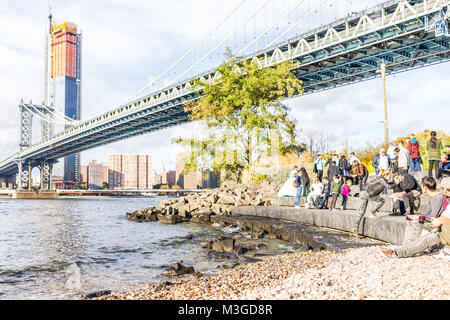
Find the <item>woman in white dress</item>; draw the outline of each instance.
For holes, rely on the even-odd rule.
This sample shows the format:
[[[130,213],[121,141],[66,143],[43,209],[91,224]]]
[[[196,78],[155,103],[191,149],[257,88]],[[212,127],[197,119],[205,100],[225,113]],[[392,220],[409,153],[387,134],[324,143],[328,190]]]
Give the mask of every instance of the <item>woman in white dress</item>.
[[[297,189],[294,185],[294,180],[295,182],[297,175],[298,177],[298,167],[296,166],[292,172],[291,170],[291,172],[288,179],[285,183],[280,190],[278,194],[278,197],[296,197],[297,195]]]

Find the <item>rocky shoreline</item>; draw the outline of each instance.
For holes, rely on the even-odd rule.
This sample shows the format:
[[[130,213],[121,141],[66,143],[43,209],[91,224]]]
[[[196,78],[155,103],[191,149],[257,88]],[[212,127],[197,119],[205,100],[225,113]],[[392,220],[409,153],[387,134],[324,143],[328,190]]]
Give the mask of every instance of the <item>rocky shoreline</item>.
[[[279,184],[264,182],[260,185],[244,185],[236,183],[232,181],[228,181],[223,183],[220,188],[206,191],[202,193],[188,196],[173,200],[162,202],[157,206],[136,211],[136,212],[126,214],[127,219],[138,222],[158,222],[168,224],[174,224],[186,222],[207,223],[211,221],[211,216],[218,215],[222,215],[227,216],[232,215],[232,209],[236,206],[271,206],[273,197],[276,197]]]
[[[284,237],[282,233],[269,232],[261,226],[261,221],[239,221],[239,217],[232,216],[233,206],[271,206],[279,186],[274,184],[265,183],[260,186],[244,186],[228,181],[221,188],[175,200],[162,202],[158,206],[137,211],[126,215],[129,220],[140,222],[158,222],[168,224],[191,222],[212,224],[212,227],[237,226],[236,232],[212,241],[203,241],[201,246],[210,253],[233,257],[243,257],[248,258],[238,262],[232,260],[211,274],[206,276],[198,272],[192,267],[184,266],[182,261],[167,267],[163,274],[172,280],[149,284],[146,288],[119,293],[92,294],[83,298],[111,300],[181,300],[288,299],[313,300],[334,299],[338,300],[393,299],[448,299],[450,287],[450,275],[448,271],[448,262],[439,261],[430,256],[423,256],[407,259],[387,259],[379,249],[380,243],[360,240],[362,243],[344,246],[344,250],[330,250],[320,242],[306,241],[293,237],[291,230]],[[275,255],[258,254],[266,249],[264,244],[257,241],[276,239],[298,242],[295,252]],[[246,257],[251,251],[256,258]],[[253,244],[244,243],[248,240],[256,240]]]

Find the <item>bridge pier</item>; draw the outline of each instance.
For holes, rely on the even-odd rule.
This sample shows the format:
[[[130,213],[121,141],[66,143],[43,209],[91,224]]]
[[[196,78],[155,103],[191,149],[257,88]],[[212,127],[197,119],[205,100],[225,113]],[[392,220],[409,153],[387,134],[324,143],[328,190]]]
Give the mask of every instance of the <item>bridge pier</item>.
[[[48,161],[42,161],[40,167],[40,190],[43,191],[50,191],[52,188],[52,177],[53,163]]]

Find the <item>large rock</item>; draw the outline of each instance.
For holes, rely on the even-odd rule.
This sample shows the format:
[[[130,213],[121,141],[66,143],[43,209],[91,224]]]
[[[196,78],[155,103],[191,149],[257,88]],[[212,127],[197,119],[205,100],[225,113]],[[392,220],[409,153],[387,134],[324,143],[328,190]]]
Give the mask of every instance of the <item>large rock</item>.
[[[219,203],[226,205],[234,205],[235,203],[235,198],[232,196],[228,194],[222,194],[224,195],[220,195],[218,202]]]
[[[212,211],[207,209],[205,210],[201,210],[193,214],[190,220],[190,222],[199,223],[208,223],[211,221],[210,216],[212,215]]]
[[[183,221],[183,220],[180,216],[176,215],[158,215],[158,220],[160,223],[167,224],[175,224],[182,223]]]
[[[166,270],[162,272],[162,275],[168,277],[180,277],[189,274],[194,274],[195,272],[194,268],[192,267],[186,267],[182,265],[182,261],[181,261],[169,266]]]

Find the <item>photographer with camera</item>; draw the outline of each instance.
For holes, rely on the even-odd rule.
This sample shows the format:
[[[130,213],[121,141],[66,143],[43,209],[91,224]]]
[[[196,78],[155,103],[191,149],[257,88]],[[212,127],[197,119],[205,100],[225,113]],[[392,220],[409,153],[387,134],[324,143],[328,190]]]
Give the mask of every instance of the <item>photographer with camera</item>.
[[[379,248],[387,257],[394,256],[401,258],[411,257],[415,255],[423,253],[427,249],[440,244],[444,245],[444,247],[436,257],[440,259],[450,259],[450,208],[449,204],[450,198],[450,178],[446,178],[442,180],[441,185],[443,196],[443,206],[444,210],[441,216],[437,218],[433,217],[432,215],[427,217],[423,216],[418,217],[418,222],[421,224],[426,224],[431,228],[437,230],[437,232],[430,232],[411,243],[395,249],[391,249],[383,247]]]

